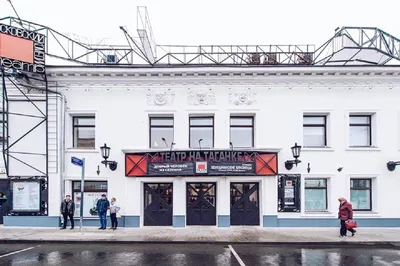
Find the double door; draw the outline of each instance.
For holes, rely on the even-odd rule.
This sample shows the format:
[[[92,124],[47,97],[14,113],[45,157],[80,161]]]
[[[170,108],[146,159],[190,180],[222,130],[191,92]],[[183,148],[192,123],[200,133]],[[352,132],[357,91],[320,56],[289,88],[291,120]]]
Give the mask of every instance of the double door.
[[[144,226],[172,226],[173,206],[173,183],[144,183]]]
[[[203,182],[199,183],[187,183],[187,225],[216,225],[216,183],[210,183]]]
[[[239,183],[230,183],[230,200],[231,204],[230,211],[230,221],[231,225],[260,225],[259,196],[259,183],[254,183],[243,182]]]

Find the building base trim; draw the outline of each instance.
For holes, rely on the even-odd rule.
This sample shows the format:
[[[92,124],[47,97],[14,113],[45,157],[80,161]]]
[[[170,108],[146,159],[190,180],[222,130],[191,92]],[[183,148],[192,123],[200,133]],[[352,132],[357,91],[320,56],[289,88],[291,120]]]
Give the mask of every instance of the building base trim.
[[[230,215],[218,215],[218,227],[230,227]]]
[[[136,216],[122,216],[121,218],[123,221],[123,226],[126,227],[140,227],[140,216],[138,215]]]
[[[173,227],[185,227],[185,215],[174,215],[173,218]]]
[[[60,227],[60,217],[58,216],[4,216],[3,219],[3,226],[6,227],[8,226],[13,227]]]
[[[278,218],[278,216],[272,215],[263,216],[263,227],[336,227],[340,226],[339,220],[334,218]],[[359,227],[400,227],[400,218],[356,218]]]

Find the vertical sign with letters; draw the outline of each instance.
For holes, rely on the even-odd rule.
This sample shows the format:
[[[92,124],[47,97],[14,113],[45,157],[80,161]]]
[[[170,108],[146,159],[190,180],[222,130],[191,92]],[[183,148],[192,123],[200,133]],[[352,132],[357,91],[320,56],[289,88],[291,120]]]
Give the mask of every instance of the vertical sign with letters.
[[[278,178],[278,212],[300,212],[301,208],[300,199],[300,185],[301,175],[280,175]]]

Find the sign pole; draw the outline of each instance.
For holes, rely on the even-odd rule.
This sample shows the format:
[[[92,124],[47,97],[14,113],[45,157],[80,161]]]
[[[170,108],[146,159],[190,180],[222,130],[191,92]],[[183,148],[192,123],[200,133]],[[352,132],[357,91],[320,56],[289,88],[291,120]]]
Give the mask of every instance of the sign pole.
[[[82,172],[81,177],[81,195],[80,212],[80,231],[82,234],[83,220],[83,212],[84,194],[84,187],[85,169],[85,158],[82,158],[82,164],[81,168]]]

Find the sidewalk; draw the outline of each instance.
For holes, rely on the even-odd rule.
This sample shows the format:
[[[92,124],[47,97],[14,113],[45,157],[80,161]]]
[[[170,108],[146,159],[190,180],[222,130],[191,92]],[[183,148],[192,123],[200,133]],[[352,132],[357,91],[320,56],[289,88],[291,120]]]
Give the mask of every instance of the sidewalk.
[[[167,227],[125,228],[120,228],[115,231],[108,230],[101,231],[96,228],[88,227],[84,228],[82,234],[78,226],[75,230],[62,230],[51,228],[20,228],[0,227],[0,243],[57,243],[61,242],[66,243],[98,243],[102,242],[113,243],[186,243],[231,244],[258,244],[281,245],[376,245],[400,246],[400,228],[359,228],[355,237],[339,238],[339,228],[272,228],[250,227],[232,227],[228,228],[202,227],[173,228]]]

